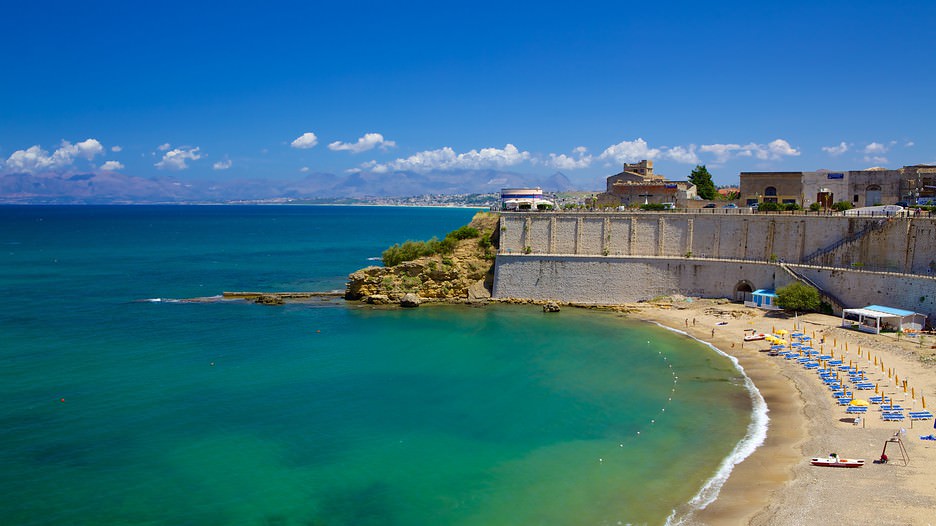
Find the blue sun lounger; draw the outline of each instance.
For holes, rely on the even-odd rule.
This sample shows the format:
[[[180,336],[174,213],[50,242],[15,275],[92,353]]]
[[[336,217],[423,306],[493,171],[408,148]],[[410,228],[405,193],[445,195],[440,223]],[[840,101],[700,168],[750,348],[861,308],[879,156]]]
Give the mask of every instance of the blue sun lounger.
[[[929,411],[912,411],[908,413],[910,420],[928,420],[934,418],[933,414]]]
[[[881,414],[884,421],[902,421],[906,418],[902,412],[885,412]]]
[[[846,410],[847,415],[848,414],[862,414],[867,413],[867,409],[869,409],[865,406],[849,406]]]

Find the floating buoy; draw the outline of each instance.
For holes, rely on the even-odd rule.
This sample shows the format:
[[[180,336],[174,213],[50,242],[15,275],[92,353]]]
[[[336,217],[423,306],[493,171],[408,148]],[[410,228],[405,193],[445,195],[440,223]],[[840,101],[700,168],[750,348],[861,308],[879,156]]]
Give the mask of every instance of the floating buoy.
[[[210,362],[210,366],[214,366],[215,364],[214,362]]]
[[[316,333],[321,333],[321,330],[316,330]]]
[[[60,401],[61,403],[65,403],[65,398],[61,398]]]

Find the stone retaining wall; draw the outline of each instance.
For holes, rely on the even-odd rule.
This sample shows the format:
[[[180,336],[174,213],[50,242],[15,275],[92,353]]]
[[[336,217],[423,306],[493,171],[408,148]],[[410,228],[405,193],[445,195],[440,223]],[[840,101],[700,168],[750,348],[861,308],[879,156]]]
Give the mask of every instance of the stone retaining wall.
[[[795,279],[774,261],[783,261],[849,306],[881,304],[927,314],[931,323],[936,319],[936,278],[931,274],[936,256],[936,224],[933,220],[904,218],[883,220],[874,231],[817,259],[840,267],[796,264],[804,257],[866,227],[869,221],[882,221],[876,218],[755,215],[717,215],[642,212],[638,213],[591,213],[503,214],[501,225],[501,243],[495,266],[493,297],[605,304],[640,301],[675,293],[692,296],[739,298],[739,288],[779,288]],[[872,266],[894,269],[899,273],[866,271]],[[918,275],[900,274],[911,270]]]

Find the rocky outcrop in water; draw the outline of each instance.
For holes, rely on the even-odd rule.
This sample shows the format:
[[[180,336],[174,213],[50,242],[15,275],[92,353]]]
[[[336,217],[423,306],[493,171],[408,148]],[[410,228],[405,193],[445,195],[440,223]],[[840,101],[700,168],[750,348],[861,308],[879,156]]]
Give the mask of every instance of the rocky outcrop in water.
[[[345,295],[345,300],[362,301],[373,305],[401,304],[405,297],[412,294],[406,302],[410,307],[429,301],[465,302],[470,301],[484,301],[490,298],[493,279],[493,267],[499,215],[486,212],[478,212],[468,226],[478,229],[480,236],[459,240],[450,253],[427,256],[388,267],[372,266],[357,271],[351,274],[347,283]]]

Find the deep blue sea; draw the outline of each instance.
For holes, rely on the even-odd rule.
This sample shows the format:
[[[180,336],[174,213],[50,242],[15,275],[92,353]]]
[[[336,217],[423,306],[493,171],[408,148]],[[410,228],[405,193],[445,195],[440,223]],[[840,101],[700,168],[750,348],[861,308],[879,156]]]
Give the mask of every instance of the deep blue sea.
[[[571,309],[548,315],[534,306],[427,306],[411,310],[376,309],[329,298],[275,307],[239,302],[187,303],[176,300],[220,295],[222,291],[342,291],[347,274],[372,263],[392,243],[443,235],[469,221],[474,210],[440,208],[252,206],[0,206],[0,523],[22,525],[571,525],[664,524],[711,499],[731,465],[759,443],[765,423],[761,399],[729,358],[684,335],[610,313]]]

